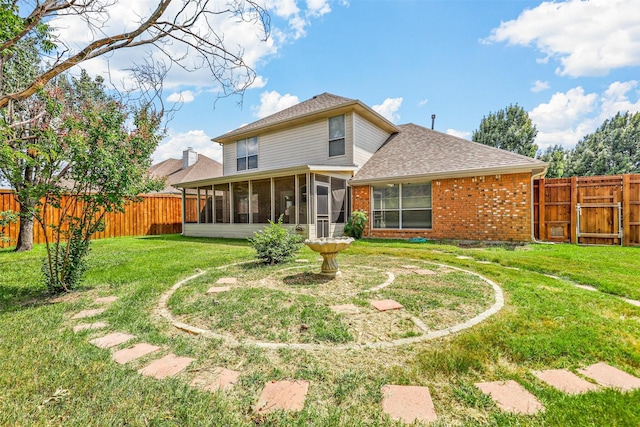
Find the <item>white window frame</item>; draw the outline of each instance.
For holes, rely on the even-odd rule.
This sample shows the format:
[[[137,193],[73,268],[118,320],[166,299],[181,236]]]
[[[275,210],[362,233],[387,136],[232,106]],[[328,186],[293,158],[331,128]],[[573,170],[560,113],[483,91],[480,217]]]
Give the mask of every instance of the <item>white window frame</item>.
[[[259,141],[257,136],[247,138],[240,140],[236,141],[236,171],[241,172],[260,168],[259,167]],[[251,140],[255,140],[255,152],[249,152],[249,143]],[[240,159],[244,159],[245,168],[239,168],[238,160],[242,160]],[[255,166],[250,168],[250,158],[255,157]],[[244,146],[245,155],[240,155],[240,151],[242,146]]]
[[[327,150],[328,150],[328,157],[333,158],[346,156],[346,117],[344,114],[339,116],[329,117],[328,121],[329,135]],[[331,121],[334,119],[338,119],[340,118],[342,119],[343,129],[343,136],[332,136],[330,131],[331,129]],[[331,148],[332,142],[336,142],[342,140],[342,146],[343,152],[341,154],[331,155]]]
[[[433,230],[433,200],[432,196],[433,192],[432,182],[411,183],[413,184],[428,185],[430,192],[429,197],[431,201],[430,207],[426,208],[422,207],[416,208],[407,208],[403,207],[403,183],[396,183],[392,185],[398,185],[398,208],[392,208],[386,209],[382,207],[376,210],[374,196],[376,186],[371,186],[371,210],[373,217],[372,228],[382,230],[386,229],[391,230]],[[403,227],[403,212],[407,211],[424,211],[426,210],[431,211],[431,226],[427,228]],[[376,227],[376,212],[398,212],[398,228],[380,227]]]

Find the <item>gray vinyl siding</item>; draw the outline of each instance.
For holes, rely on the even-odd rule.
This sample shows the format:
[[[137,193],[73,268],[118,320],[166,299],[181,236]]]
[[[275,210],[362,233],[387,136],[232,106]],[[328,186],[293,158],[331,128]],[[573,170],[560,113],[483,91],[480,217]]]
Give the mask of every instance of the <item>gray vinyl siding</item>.
[[[387,140],[390,135],[365,119],[356,114],[354,116],[355,139],[354,150],[354,162],[357,167],[362,167],[382,145]]]
[[[328,138],[329,138],[328,119],[326,118],[277,132],[258,135],[259,152],[258,157],[258,168],[240,172],[236,172],[236,143],[223,145],[223,154],[224,176],[235,175],[250,172],[265,171],[304,165],[318,165],[349,166],[353,165],[353,122],[351,118],[354,114],[347,114],[345,118],[345,156],[329,157]]]
[[[191,237],[228,238],[233,238],[242,239],[254,236],[254,232],[262,230],[267,224],[202,224],[188,223],[183,225],[183,235]],[[315,224],[308,225],[302,225],[303,231],[295,232],[305,238],[316,238],[316,228]],[[344,235],[344,224],[332,224],[330,229],[332,236],[337,237]],[[284,224],[284,227],[293,231],[297,225],[294,224]]]

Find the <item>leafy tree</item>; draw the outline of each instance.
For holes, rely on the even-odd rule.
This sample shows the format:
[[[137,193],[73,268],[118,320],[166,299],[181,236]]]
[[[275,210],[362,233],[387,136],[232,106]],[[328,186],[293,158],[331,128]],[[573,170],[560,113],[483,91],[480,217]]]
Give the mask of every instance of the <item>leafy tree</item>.
[[[10,240],[5,234],[4,228],[10,224],[17,221],[18,217],[14,212],[10,211],[0,211],[0,242],[6,242]]]
[[[553,145],[555,146],[550,146],[542,153],[537,156],[538,159],[549,164],[546,176],[548,178],[560,178],[564,176],[566,170],[567,156],[567,151],[560,145]]]
[[[569,154],[567,172],[567,176],[582,176],[609,175],[631,173],[640,173],[640,113],[618,112],[616,115],[604,121],[602,125],[593,133],[583,137]]]
[[[534,141],[537,134],[537,128],[532,122],[527,112],[521,107],[516,104],[483,117],[478,129],[473,132],[472,140],[487,145],[531,157],[535,157],[538,148]]]

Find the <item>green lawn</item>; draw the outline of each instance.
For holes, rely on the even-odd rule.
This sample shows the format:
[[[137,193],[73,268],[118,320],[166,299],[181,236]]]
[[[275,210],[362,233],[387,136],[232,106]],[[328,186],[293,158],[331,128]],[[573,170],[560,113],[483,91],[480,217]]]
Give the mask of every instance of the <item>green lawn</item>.
[[[287,273],[263,269],[256,281],[276,275],[293,290],[289,298],[282,289],[246,289],[234,296],[203,298],[204,304],[195,296],[232,270],[214,268],[252,260],[254,251],[243,241],[183,238],[178,236],[97,240],[93,243],[88,272],[82,288],[56,301],[48,296],[39,274],[44,248],[38,245],[31,254],[0,252],[0,425],[111,425],[314,426],[402,425],[382,415],[380,387],[385,384],[428,385],[440,420],[432,425],[559,426],[640,426],[640,390],[628,394],[608,389],[576,396],[565,395],[545,385],[530,374],[532,370],[558,368],[574,370],[602,360],[640,378],[640,308],[623,301],[620,297],[640,300],[640,248],[596,247],[539,244],[515,247],[465,248],[442,244],[414,244],[398,241],[358,241],[340,256],[338,261],[356,260],[370,266],[381,265],[384,259],[399,259],[397,264],[446,264],[479,273],[500,285],[505,293],[505,308],[476,327],[445,338],[387,349],[337,351],[329,346],[358,339],[340,326],[343,321],[302,289],[327,285],[308,270],[319,265],[317,255],[305,248],[299,256],[310,261],[305,268],[292,262],[282,268],[301,268]],[[72,315],[83,309],[94,308],[93,298],[114,294],[120,298],[95,320],[109,322],[109,330],[137,335],[136,341],[162,346],[162,351],[197,359],[187,372],[161,381],[139,375],[136,371],[155,357],[151,356],[122,366],[111,361],[111,352],[88,344],[89,339],[103,335],[105,331],[72,332]],[[290,326],[303,319],[309,342],[325,342],[330,348],[318,351],[260,349],[250,345],[234,347],[221,340],[207,339],[180,332],[154,312],[159,297],[174,284],[199,270],[208,270],[201,278],[187,283],[168,303],[177,316],[226,331],[284,341],[296,341],[298,330]],[[430,307],[455,311],[465,301],[482,301],[482,288],[451,271],[450,278],[433,287],[431,296],[421,293],[414,283],[403,279],[378,295],[404,301],[409,311]],[[504,414],[474,386],[475,382],[515,379],[545,404],[546,411],[534,417]],[[269,380],[304,379],[311,383],[303,411],[295,413],[254,414],[253,409],[262,388]],[[192,377],[220,366],[241,371],[240,383],[230,392],[213,394],[188,386]],[[269,310],[269,300],[286,300],[292,310]],[[353,279],[357,291],[366,285],[366,276]],[[602,292],[590,292],[573,285],[592,285]],[[385,278],[375,270],[371,279],[376,284]],[[356,293],[353,303],[367,299]],[[236,315],[241,309],[251,313],[245,317]]]

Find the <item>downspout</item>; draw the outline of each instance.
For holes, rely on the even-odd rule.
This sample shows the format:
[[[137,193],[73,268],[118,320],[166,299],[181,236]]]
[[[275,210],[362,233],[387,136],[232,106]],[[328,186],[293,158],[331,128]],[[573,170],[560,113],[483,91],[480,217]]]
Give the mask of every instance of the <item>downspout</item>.
[[[181,214],[182,220],[181,235],[185,237],[185,228],[186,220],[185,222],[186,212],[186,189],[182,187],[182,216]]]
[[[543,171],[536,175],[532,173],[532,177],[530,183],[531,191],[530,189],[531,211],[531,240],[533,243],[554,245],[556,243],[552,242],[543,241],[536,239],[534,227],[535,227],[535,217],[534,194],[534,180],[541,177],[545,175],[547,170],[547,166]]]

